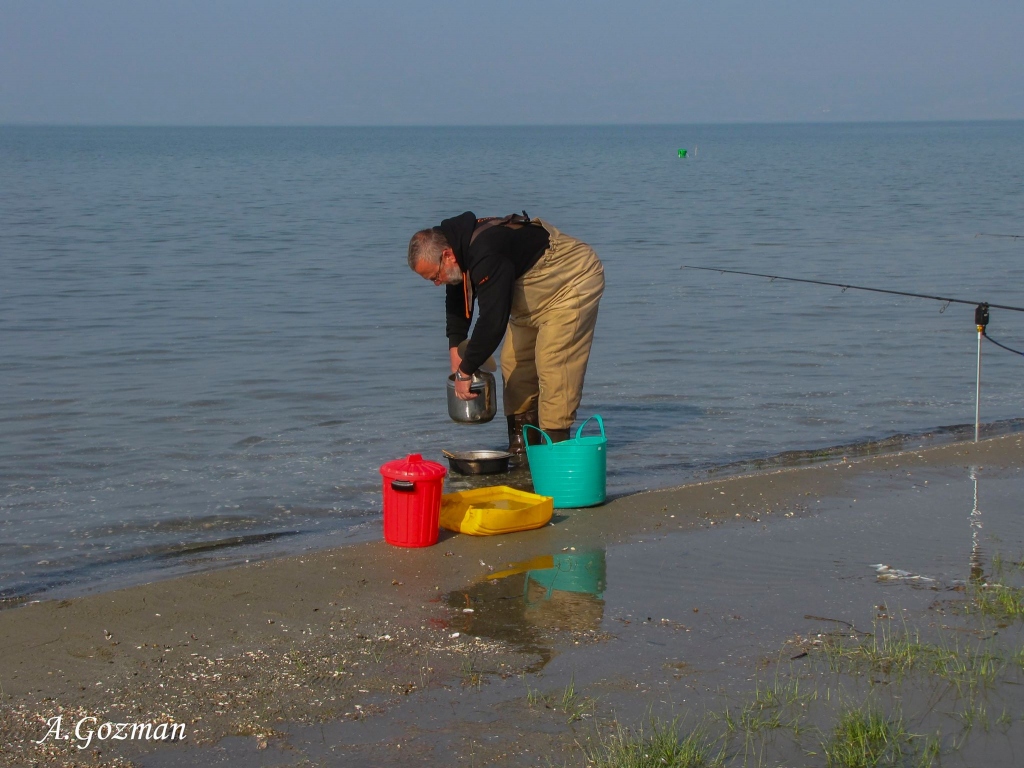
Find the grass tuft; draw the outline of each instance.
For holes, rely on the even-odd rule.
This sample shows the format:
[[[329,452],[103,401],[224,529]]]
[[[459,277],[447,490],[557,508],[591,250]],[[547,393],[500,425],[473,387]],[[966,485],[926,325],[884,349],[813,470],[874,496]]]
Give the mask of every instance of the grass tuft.
[[[753,699],[740,710],[739,720],[731,729],[727,722],[727,728],[733,730],[737,726],[750,735],[774,729],[789,728],[798,731],[803,707],[816,697],[816,692],[802,692],[800,688],[800,679],[796,677],[781,678],[777,673],[771,686],[758,683]]]
[[[1024,588],[994,584],[983,584],[971,590],[968,606],[968,611],[974,610],[982,615],[1004,620],[1024,619]]]
[[[910,738],[900,717],[888,718],[880,711],[872,707],[848,710],[841,714],[829,742],[823,746],[828,768],[875,768],[879,766],[898,766],[907,752],[907,743]]]
[[[702,725],[683,736],[678,719],[666,724],[654,721],[649,732],[639,728],[635,733],[618,726],[615,731],[603,739],[597,749],[587,753],[587,763],[594,768],[717,768],[723,765],[723,755]]]
[[[596,708],[596,700],[576,692],[574,675],[571,676],[569,682],[560,694],[543,694],[537,689],[530,687],[524,676],[524,682],[526,689],[526,703],[531,708],[541,705],[548,709],[563,712],[567,717],[567,725],[593,715]]]
[[[933,664],[938,648],[921,642],[918,635],[907,630],[895,631],[890,626],[882,625],[865,641],[852,643],[844,638],[831,638],[822,649],[830,666],[835,672],[854,671],[865,668],[871,672],[899,679],[916,667]]]
[[[907,630],[897,631],[882,626],[869,640],[856,642],[840,639],[831,640],[823,650],[830,668],[836,672],[850,672],[867,671],[897,682],[912,672],[932,674],[949,682],[962,694],[972,694],[993,684],[1006,667],[1006,659],[984,642],[962,642],[955,638],[952,644],[944,643],[940,645],[922,642],[917,634]],[[1024,654],[1014,661],[1024,664]]]
[[[570,679],[569,683],[563,691],[560,703],[561,710],[568,716],[567,723],[572,723],[592,713],[595,707],[595,702],[587,697],[578,695],[575,690],[574,675]]]
[[[543,697],[536,688],[531,688],[524,672],[523,677],[524,683],[526,690],[526,697],[527,705],[532,708],[543,702]]]

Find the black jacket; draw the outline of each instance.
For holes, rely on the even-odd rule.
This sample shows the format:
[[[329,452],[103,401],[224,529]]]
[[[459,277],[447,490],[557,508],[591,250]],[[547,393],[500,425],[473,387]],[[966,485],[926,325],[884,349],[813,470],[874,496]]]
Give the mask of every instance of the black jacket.
[[[458,216],[442,221],[440,228],[454,251],[458,265],[471,283],[478,315],[461,367],[464,373],[473,373],[493,354],[503,338],[510,315],[514,282],[537,263],[549,244],[548,232],[540,226],[530,225],[515,229],[500,226],[492,227],[482,232],[470,247],[470,240],[478,222],[474,214],[468,211]],[[467,338],[472,320],[473,307],[469,305],[464,285],[446,286],[446,334],[452,348]]]

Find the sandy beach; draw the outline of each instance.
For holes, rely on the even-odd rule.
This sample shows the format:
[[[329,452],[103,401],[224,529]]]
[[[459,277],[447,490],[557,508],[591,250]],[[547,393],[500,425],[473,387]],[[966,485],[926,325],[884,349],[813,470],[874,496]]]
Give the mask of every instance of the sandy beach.
[[[744,475],[625,497],[591,510],[557,510],[551,525],[536,531],[481,539],[444,532],[436,547],[405,550],[374,542],[221,570],[68,600],[45,600],[0,612],[1,765],[323,765],[581,764],[580,745],[600,722],[641,720],[653,711],[680,717],[713,692],[737,687],[784,645],[803,642],[830,620],[864,628],[879,601],[865,592],[863,604],[829,605],[835,592],[827,576],[782,578],[777,591],[757,575],[759,557],[784,545],[812,552],[816,541],[870,536],[855,528],[815,529],[812,525],[851,526],[869,509],[891,515],[885,524],[894,540],[902,536],[892,522],[921,504],[931,519],[944,510],[963,522],[966,542],[971,508],[966,479],[981,475],[1011,501],[1024,491],[1024,438],[1017,433],[991,439]],[[175,739],[115,738],[119,724],[183,725]],[[578,568],[575,586],[556,589],[542,577],[570,566]],[[551,704],[550,691],[569,692],[580,707],[577,718]],[[935,590],[907,589],[901,599],[927,610]],[[645,584],[644,569],[657,566],[666,576],[664,593]],[[671,583],[673,570],[705,561],[713,565]],[[859,589],[876,589],[877,577],[863,568]],[[1013,550],[1020,538],[1019,530],[1001,534]],[[700,578],[701,589],[689,593],[677,586]],[[771,605],[793,606],[793,618]],[[709,579],[717,562],[725,577]]]

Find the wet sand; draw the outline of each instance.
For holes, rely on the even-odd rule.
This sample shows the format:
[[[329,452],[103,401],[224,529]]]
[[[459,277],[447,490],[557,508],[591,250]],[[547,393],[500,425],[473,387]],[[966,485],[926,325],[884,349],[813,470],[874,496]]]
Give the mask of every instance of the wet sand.
[[[445,533],[437,546],[409,551],[376,542],[216,571],[70,600],[40,602],[0,612],[1,765],[409,765],[580,763],[578,744],[601,719],[638,720],[655,710],[670,716],[708,705],[709,697],[740,688],[782,648],[798,647],[824,628],[868,626],[877,617],[879,588],[909,611],[926,611],[935,599],[935,583],[951,590],[991,553],[972,543],[970,477],[991,484],[993,499],[1010,511],[1024,494],[1024,436],[1014,434],[987,440],[735,477],[616,499],[597,509],[559,511],[546,529],[483,539]],[[86,716],[93,728],[105,723],[184,723],[185,739],[177,743],[119,740],[44,739],[58,715],[65,733]],[[893,582],[882,584],[869,559],[941,550],[921,540],[963,519],[946,560],[892,563]],[[861,560],[823,554],[838,541],[840,553],[874,541]],[[1015,549],[1022,533],[1008,521],[1003,541]]]

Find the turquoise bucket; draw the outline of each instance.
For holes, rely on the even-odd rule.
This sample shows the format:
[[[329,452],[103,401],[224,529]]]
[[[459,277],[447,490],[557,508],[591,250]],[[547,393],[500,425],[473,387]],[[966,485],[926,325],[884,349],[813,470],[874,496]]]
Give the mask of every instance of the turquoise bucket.
[[[603,421],[600,415],[595,414],[580,425],[575,438],[554,444],[545,432],[530,425],[524,425],[523,431],[529,465],[536,494],[553,497],[554,508],[577,508],[602,504],[606,497],[606,453],[607,441]],[[582,437],[583,428],[592,420],[596,420],[601,432],[600,436]],[[527,436],[527,429],[534,429],[542,434],[545,443],[530,446]]]

